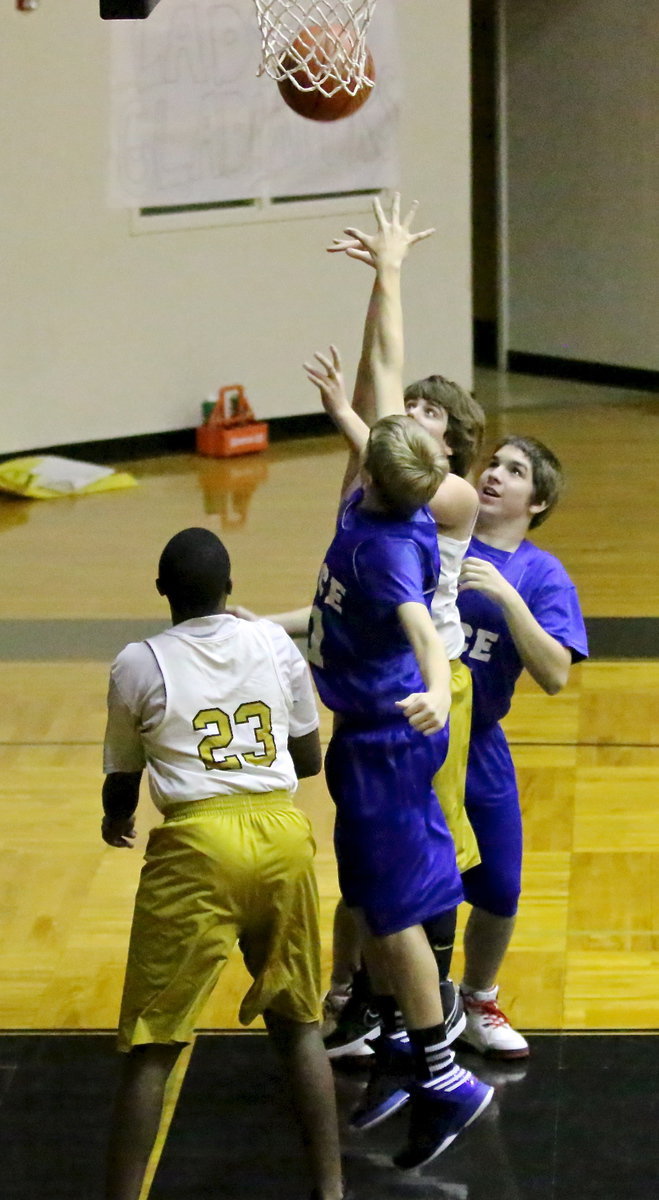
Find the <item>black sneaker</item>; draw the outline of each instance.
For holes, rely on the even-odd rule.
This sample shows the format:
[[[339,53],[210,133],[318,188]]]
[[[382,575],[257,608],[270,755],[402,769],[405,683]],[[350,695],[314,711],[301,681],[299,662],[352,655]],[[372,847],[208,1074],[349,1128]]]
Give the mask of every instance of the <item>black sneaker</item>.
[[[413,1060],[410,1042],[405,1032],[393,1034],[383,1034],[373,1043],[374,1063],[362,1103],[353,1114],[349,1122],[351,1129],[365,1130],[376,1126],[403,1107],[409,1101],[409,1090],[413,1077]]]
[[[454,984],[452,980],[448,979],[440,982],[440,990],[446,1034],[446,1044],[449,1045],[461,1035],[466,1025],[466,1017],[462,998],[459,987]]]
[[[324,1038],[324,1044],[330,1059],[336,1059],[346,1056],[372,1056],[372,1050],[369,1043],[378,1037],[380,1033],[381,1019],[379,1013],[369,1006],[369,1000],[358,996],[353,992],[339,1015],[335,1030]]]

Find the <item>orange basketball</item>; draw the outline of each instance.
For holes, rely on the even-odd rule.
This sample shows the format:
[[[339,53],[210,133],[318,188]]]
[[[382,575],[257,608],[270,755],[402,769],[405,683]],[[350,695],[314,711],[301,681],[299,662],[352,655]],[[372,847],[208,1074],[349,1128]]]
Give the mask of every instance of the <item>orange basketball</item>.
[[[365,82],[358,86],[350,64],[342,61],[341,54],[337,63],[341,86],[335,91],[337,76],[328,74],[336,55],[336,42],[340,42],[348,56],[354,48],[354,36],[341,26],[322,27],[315,25],[303,30],[279,61],[290,77],[278,81],[278,88],[285,103],[299,115],[317,121],[333,121],[352,114],[364,105],[373,89]],[[367,80],[375,80],[375,69],[371,53],[367,50],[365,68]],[[310,90],[300,90],[294,80],[302,87]]]

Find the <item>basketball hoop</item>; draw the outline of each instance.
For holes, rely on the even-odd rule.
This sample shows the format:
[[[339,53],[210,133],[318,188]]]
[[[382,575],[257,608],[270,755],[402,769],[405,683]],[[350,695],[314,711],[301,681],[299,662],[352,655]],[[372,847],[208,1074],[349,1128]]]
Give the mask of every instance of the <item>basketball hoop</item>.
[[[368,72],[366,33],[377,0],[254,0],[262,41],[262,59],[259,74],[266,73],[278,83],[288,79],[299,91],[321,91],[327,98],[340,91],[353,95],[361,89],[373,87],[372,73]],[[322,73],[318,69],[318,60],[322,61]]]

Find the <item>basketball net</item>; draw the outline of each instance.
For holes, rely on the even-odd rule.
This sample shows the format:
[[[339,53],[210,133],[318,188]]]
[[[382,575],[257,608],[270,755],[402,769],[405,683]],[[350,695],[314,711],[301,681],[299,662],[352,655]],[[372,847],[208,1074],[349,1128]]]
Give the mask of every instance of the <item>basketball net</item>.
[[[254,0],[262,41],[262,62],[258,74],[266,73],[278,82],[288,78],[301,91],[321,91],[328,97],[341,90],[353,95],[364,86],[373,87],[373,80],[366,73],[366,33],[377,0]],[[318,68],[322,63],[322,73]]]

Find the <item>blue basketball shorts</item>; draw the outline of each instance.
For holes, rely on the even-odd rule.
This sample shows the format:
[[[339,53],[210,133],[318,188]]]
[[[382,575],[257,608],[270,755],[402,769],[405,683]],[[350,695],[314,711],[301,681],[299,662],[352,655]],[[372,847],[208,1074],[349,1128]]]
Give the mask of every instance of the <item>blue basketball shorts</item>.
[[[325,772],[329,791],[336,806],[335,845],[341,891],[347,906],[361,908],[371,934],[382,937],[423,922],[458,905],[464,897],[453,842],[431,783],[445,756],[448,739],[448,729],[426,737],[404,722],[396,721],[386,725],[362,727],[345,723],[333,734],[325,759]]]
[[[465,801],[467,814],[476,837],[482,862],[462,874],[465,898],[471,904],[498,916],[511,917],[516,914],[521,888],[522,841],[522,821],[514,765],[504,733],[500,724],[472,730],[467,771]]]

